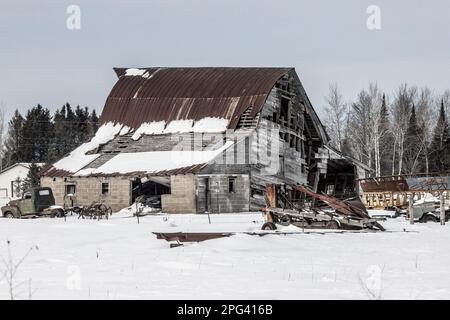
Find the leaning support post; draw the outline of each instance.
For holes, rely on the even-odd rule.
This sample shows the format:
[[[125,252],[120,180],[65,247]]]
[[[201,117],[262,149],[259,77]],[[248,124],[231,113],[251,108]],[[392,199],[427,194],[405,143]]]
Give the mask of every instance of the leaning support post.
[[[410,224],[414,224],[414,220],[413,203],[413,195],[411,192],[409,195],[408,207],[408,211],[409,215]]]
[[[440,197],[440,223],[441,225],[445,225],[445,216],[444,199],[444,194],[445,193],[441,192]]]

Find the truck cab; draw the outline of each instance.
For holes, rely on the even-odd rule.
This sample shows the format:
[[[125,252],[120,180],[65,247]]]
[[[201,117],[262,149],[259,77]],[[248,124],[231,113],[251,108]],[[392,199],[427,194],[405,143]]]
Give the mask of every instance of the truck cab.
[[[61,207],[55,206],[55,200],[51,188],[45,187],[39,187],[37,188],[32,188],[25,191],[21,199],[12,200],[5,206],[1,207],[2,216],[8,218],[25,218],[43,216],[64,216],[64,211]]]

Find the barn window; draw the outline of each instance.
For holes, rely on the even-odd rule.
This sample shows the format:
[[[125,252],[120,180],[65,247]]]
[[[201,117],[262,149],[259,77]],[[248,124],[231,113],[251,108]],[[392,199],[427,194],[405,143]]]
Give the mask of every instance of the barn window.
[[[290,135],[289,141],[290,145],[291,148],[295,148],[296,144],[295,146],[296,141],[296,137],[294,135]]]
[[[280,113],[280,117],[284,119],[283,120],[287,122],[289,117],[289,109],[290,99],[289,99],[286,97],[282,96],[281,99]]]
[[[76,191],[76,185],[74,184],[67,184],[65,189],[66,193],[66,195],[74,195]]]
[[[229,177],[228,180],[228,192],[231,193],[235,193],[236,191],[236,178],[234,177]]]
[[[109,194],[109,183],[107,182],[103,182],[101,186],[101,191],[103,196],[104,195]]]

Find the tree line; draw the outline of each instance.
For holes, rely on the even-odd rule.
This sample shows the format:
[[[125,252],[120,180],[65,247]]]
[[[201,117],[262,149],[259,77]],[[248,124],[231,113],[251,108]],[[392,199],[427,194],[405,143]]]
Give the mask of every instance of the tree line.
[[[442,94],[435,94],[428,87],[420,88],[403,84],[391,95],[384,92],[375,84],[370,84],[368,88],[361,90],[355,100],[350,102],[345,101],[336,84],[330,84],[329,94],[325,97],[326,103],[325,110],[327,114],[325,121],[326,128],[331,140],[330,144],[341,152],[362,162],[373,170],[372,176],[442,172],[450,171],[450,134],[448,117],[450,110],[450,91],[448,90]]]
[[[3,169],[18,162],[37,163],[51,163],[61,158],[83,143],[91,139],[97,130],[98,126],[98,117],[94,108],[90,111],[87,107],[83,108],[79,106],[72,108],[70,104],[66,103],[52,115],[50,110],[38,104],[38,105],[28,110],[24,116],[16,109],[7,126],[7,131],[1,147],[1,164]]]

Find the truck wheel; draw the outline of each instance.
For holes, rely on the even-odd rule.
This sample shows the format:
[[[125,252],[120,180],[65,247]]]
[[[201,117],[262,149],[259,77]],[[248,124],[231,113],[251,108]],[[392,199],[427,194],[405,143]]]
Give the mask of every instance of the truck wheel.
[[[429,214],[427,214],[423,217],[422,221],[425,223],[430,222],[438,222],[438,218],[433,215]]]
[[[328,229],[340,229],[339,223],[334,220],[331,220],[327,222],[325,226],[327,230]]]
[[[7,218],[11,219],[15,218],[13,214],[14,213],[7,211],[9,212],[5,212],[4,215],[4,217]]]
[[[261,229],[264,230],[276,230],[277,228],[275,224],[271,222],[268,222],[264,223]]]

